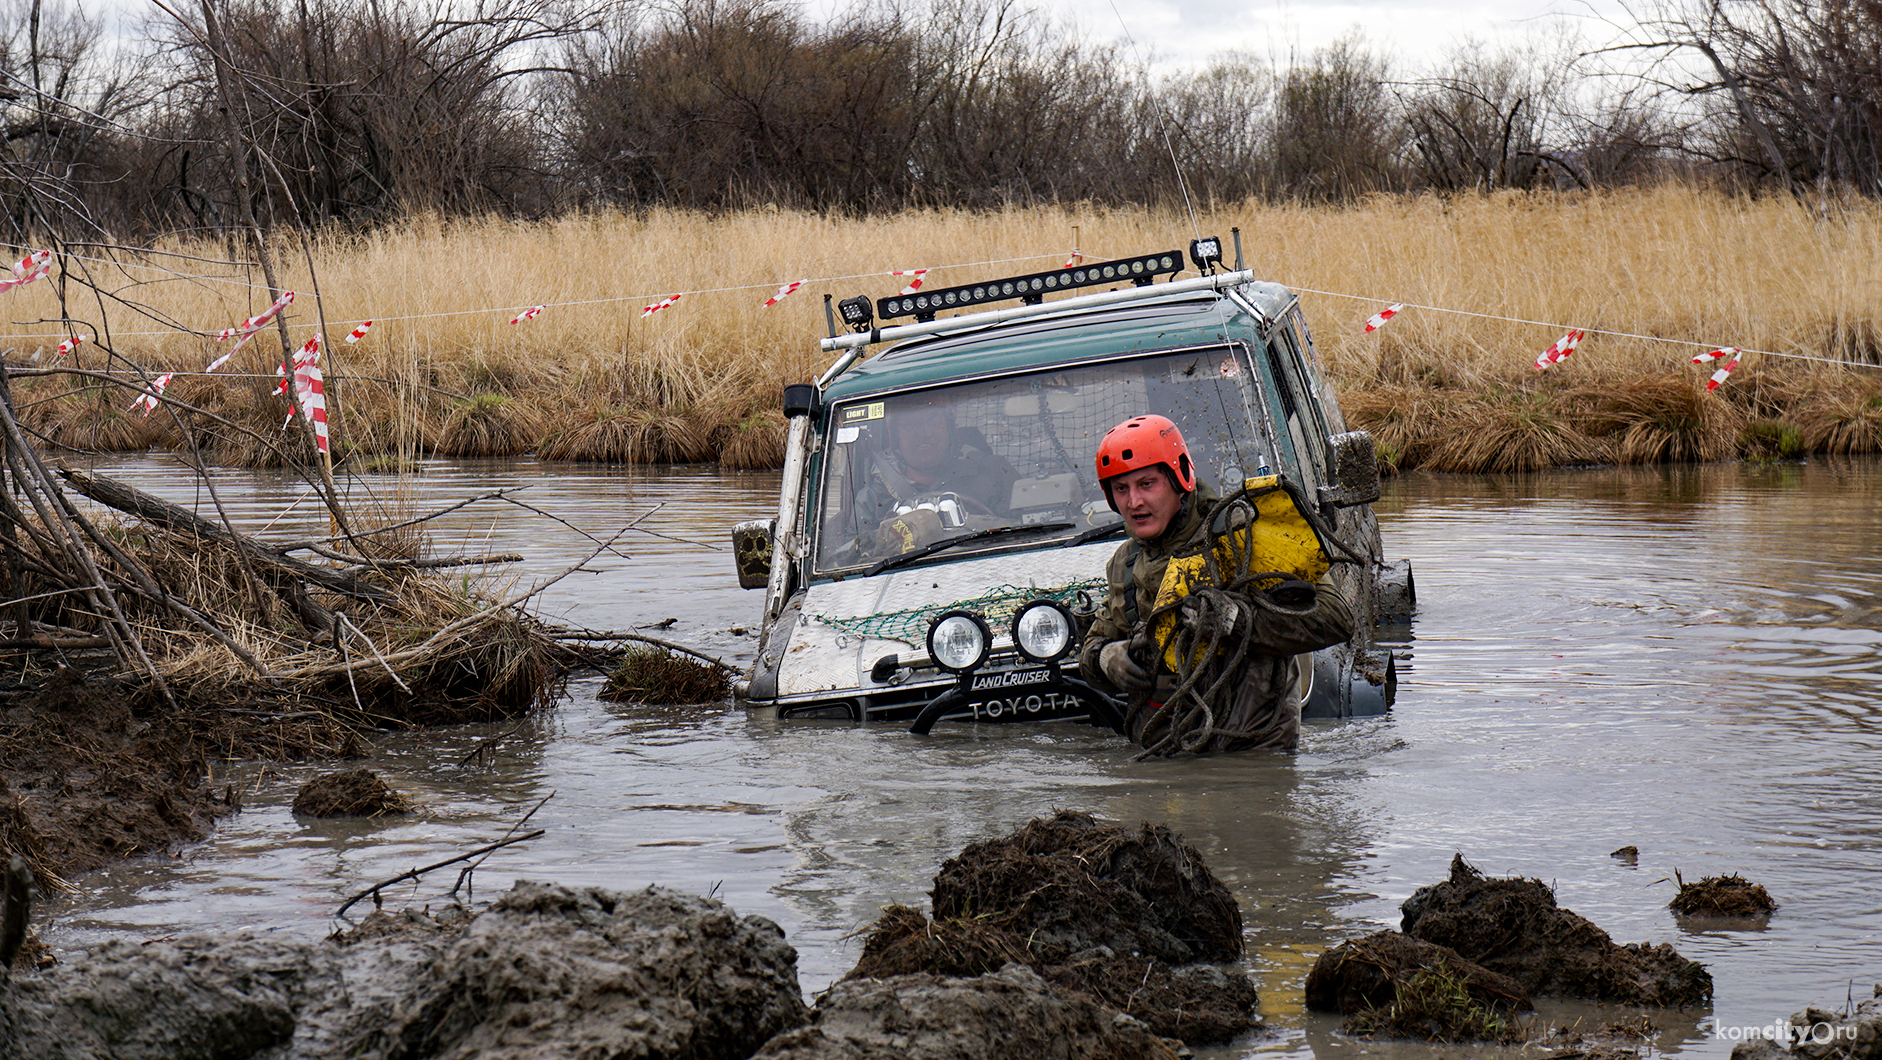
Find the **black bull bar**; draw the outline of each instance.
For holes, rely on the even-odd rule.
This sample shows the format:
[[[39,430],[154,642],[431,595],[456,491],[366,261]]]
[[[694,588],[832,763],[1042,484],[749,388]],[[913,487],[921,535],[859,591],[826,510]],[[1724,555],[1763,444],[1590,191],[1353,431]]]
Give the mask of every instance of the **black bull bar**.
[[[1063,695],[1074,696],[1089,707],[1093,724],[1108,726],[1121,735],[1125,731],[1123,705],[1111,696],[1076,678],[1066,675],[1056,663],[1033,668],[999,671],[970,671],[957,674],[955,685],[938,695],[925,706],[909,729],[912,734],[926,735],[944,715],[967,706],[977,698],[993,694],[1001,697]]]

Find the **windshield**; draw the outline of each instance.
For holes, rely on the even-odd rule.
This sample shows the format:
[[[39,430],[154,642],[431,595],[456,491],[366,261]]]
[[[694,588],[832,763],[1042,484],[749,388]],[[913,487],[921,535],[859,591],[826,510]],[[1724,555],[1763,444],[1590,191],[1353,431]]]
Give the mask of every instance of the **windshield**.
[[[1005,527],[1038,526],[1037,533],[988,534],[934,554],[939,561],[981,549],[1055,547],[1118,518],[1104,501],[1094,471],[1094,455],[1102,435],[1118,422],[1147,412],[1168,416],[1181,427],[1202,480],[1216,486],[1263,472],[1272,461],[1251,423],[1247,350],[1233,344],[936,387],[838,404],[831,410],[816,523],[816,569],[820,572],[850,571],[955,538]]]

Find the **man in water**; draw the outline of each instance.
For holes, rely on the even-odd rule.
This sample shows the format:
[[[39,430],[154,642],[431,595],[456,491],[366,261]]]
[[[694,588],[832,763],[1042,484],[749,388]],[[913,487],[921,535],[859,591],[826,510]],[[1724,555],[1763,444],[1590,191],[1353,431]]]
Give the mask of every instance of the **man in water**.
[[[1200,481],[1178,425],[1165,417],[1147,414],[1116,425],[1103,437],[1096,457],[1097,473],[1108,504],[1122,516],[1128,536],[1107,564],[1108,593],[1080,651],[1079,672],[1127,697],[1131,705],[1127,721],[1132,740],[1161,754],[1177,749],[1203,753],[1257,748],[1296,749],[1299,739],[1300,707],[1292,656],[1346,641],[1352,634],[1351,610],[1328,578],[1313,586],[1294,579],[1266,592],[1199,586],[1172,606],[1176,625],[1225,651],[1245,643],[1240,672],[1223,683],[1219,703],[1209,703],[1213,717],[1211,733],[1172,733],[1172,713],[1164,704],[1180,685],[1149,627],[1172,558],[1195,556],[1255,522],[1256,512],[1244,499],[1220,506],[1214,489]]]

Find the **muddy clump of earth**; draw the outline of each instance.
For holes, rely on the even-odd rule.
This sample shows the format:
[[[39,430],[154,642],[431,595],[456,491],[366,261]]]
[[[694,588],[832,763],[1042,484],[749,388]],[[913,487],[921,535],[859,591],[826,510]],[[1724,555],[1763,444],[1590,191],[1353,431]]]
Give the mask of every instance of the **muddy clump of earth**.
[[[906,906],[889,907],[869,931],[858,964],[843,979],[899,982],[911,976],[981,978],[1018,964],[1066,994],[1085,997],[1148,1026],[1156,1035],[1195,1044],[1222,1042],[1259,1027],[1255,986],[1236,962],[1242,954],[1242,917],[1235,900],[1194,849],[1165,827],[1145,824],[1134,831],[1064,810],[1051,818],[1032,821],[1011,836],[971,845],[941,868],[931,892],[933,918]]]
[[[820,1000],[809,1025],[772,1039],[753,1060],[1007,1060],[1014,1057],[1077,1057],[1081,1060],[1175,1060],[1184,1053],[1142,1023],[1088,997],[1058,990],[1023,964],[1011,964],[1000,970],[971,978],[916,973],[884,979],[851,979],[836,983]]]
[[[1731,1060],[1865,1060],[1882,1055],[1882,983],[1872,987],[1872,996],[1850,1008],[1840,1001],[1838,1010],[1826,1010],[1811,1006],[1790,1016],[1786,1021],[1756,1028],[1732,1028],[1747,1035],[1732,1047]]]
[[[1513,1015],[1532,1007],[1522,983],[1465,960],[1449,948],[1391,931],[1383,931],[1355,940],[1348,940],[1320,955],[1305,981],[1305,1003],[1309,1009],[1347,1015],[1342,1033],[1453,1042],[1521,1040],[1526,1034]]]
[[[387,786],[380,776],[368,769],[361,768],[322,774],[301,785],[292,804],[292,812],[297,815],[321,818],[344,817],[375,817],[406,814],[412,810],[411,799]]]
[[[1462,958],[1517,981],[1531,995],[1556,995],[1627,1004],[1673,1007],[1703,1004],[1712,997],[1712,978],[1702,965],[1684,958],[1668,944],[1617,945],[1606,932],[1579,915],[1557,906],[1552,890],[1539,879],[1487,878],[1459,855],[1454,856],[1448,880],[1418,890],[1402,904],[1401,930],[1407,935],[1449,948]]]
[[[133,942],[111,941],[61,967],[0,982],[0,1056],[118,1056],[163,1060],[214,1056],[221,1060],[401,1060],[532,1060],[541,1056],[635,1057],[647,1060],[740,1060],[808,1018],[796,975],[796,955],[777,926],[765,918],[736,915],[717,901],[656,888],[627,893],[521,882],[476,917],[373,914],[352,934],[312,943],[248,933]]]
[[[1684,882],[1676,870],[1675,877],[1679,892],[1669,903],[1669,908],[1682,915],[1721,918],[1751,918],[1767,916],[1777,910],[1777,904],[1763,886],[1744,879],[1736,874],[1710,877],[1691,883]]]
[[[176,844],[206,837],[218,817],[238,809],[234,793],[206,787],[207,765],[199,735],[162,713],[140,714],[126,690],[112,680],[87,680],[78,670],[62,668],[50,675],[39,689],[17,699],[0,714],[0,842],[0,857],[17,854],[29,865],[43,892],[64,890],[64,879],[122,858],[169,850]]]

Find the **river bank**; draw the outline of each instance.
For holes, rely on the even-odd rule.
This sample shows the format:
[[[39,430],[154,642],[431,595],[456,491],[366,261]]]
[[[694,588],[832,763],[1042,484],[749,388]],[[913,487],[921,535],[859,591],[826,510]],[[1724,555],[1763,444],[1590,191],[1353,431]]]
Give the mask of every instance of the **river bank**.
[[[1882,451],[1882,325],[1873,314],[1882,279],[1871,248],[1882,239],[1882,206],[1857,202],[1817,209],[1786,199],[1752,199],[1673,184],[1597,193],[1382,197],[1347,208],[1228,203],[1189,217],[1146,210],[1067,208],[925,211],[862,220],[788,212],[595,214],[540,224],[419,220],[365,234],[326,234],[307,247],[314,273],[301,272],[302,248],[282,246],[283,284],[300,292],[285,336],[266,330],[215,374],[202,369],[230,347],[215,332],[267,307],[251,267],[195,265],[180,285],[177,258],[121,251],[113,266],[151,284],[151,310],[185,328],[120,332],[59,356],[57,330],[11,334],[24,420],[51,445],[111,453],[195,446],[213,464],[273,467],[302,455],[299,440],[278,441],[284,400],[270,395],[281,358],[325,323],[324,367],[338,455],[356,469],[399,469],[418,457],[536,456],[551,461],[775,467],[781,457],[780,387],[823,371],[824,296],[892,295],[916,268],[930,287],[1060,267],[1075,251],[1090,261],[1183,244],[1196,229],[1223,236],[1239,227],[1250,268],[1300,291],[1319,351],[1354,424],[1375,432],[1387,469],[1480,471]],[[64,315],[42,283],[13,291],[18,317]],[[158,414],[129,411],[134,395],[160,373],[175,373]],[[1536,357],[1572,328],[1588,332],[1571,358],[1538,372]],[[1690,358],[1726,346],[1746,351],[1718,390],[1705,385],[1725,359],[1695,365]],[[220,248],[180,243],[155,249],[216,261]],[[1370,333],[1364,321],[1391,302],[1406,308]],[[339,342],[347,326],[375,321],[358,343]],[[807,285],[767,307],[778,288],[803,278]]]

